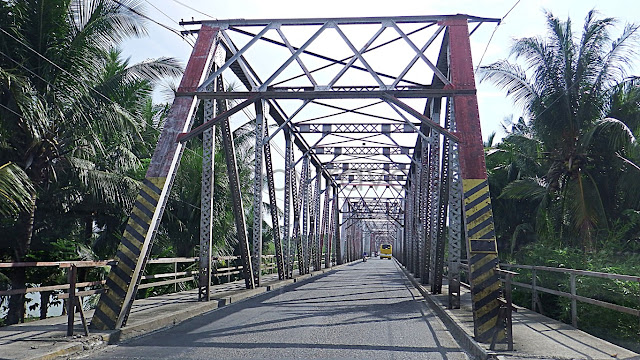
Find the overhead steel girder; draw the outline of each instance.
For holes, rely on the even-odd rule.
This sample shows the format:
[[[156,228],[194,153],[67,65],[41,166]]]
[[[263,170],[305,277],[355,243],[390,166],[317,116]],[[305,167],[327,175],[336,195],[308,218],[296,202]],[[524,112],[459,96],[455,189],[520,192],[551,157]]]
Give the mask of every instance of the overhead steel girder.
[[[195,21],[182,21],[179,25],[197,25],[206,24],[223,29],[232,27],[251,26],[266,26],[270,23],[284,25],[323,25],[327,20],[331,20],[339,25],[362,24],[377,24],[391,20],[399,24],[406,23],[438,23],[452,18],[463,17],[470,23],[492,22],[497,23],[501,19],[472,16],[470,15],[419,15],[417,16],[376,17],[351,17],[333,18],[329,19],[325,18],[300,18],[278,19],[228,19]],[[189,34],[193,31],[187,31]]]
[[[377,163],[345,163],[333,162],[325,165],[326,170],[358,170],[362,171],[369,170],[384,170],[388,171],[395,170],[408,170],[410,165],[409,163],[403,163],[393,162],[385,163],[381,162]]]
[[[402,133],[416,133],[415,128],[408,124],[402,123],[369,124],[365,123],[357,124],[346,124],[342,123],[338,124],[324,123],[306,123],[304,124],[295,124],[295,125],[300,133],[320,133],[324,134],[341,133],[377,133],[381,134]],[[419,126],[419,123],[414,124]]]
[[[396,155],[407,155],[411,153],[412,148],[408,147],[400,147],[396,146],[380,147],[367,146],[355,147],[323,147],[317,146],[315,149],[317,155],[337,155],[335,156],[343,155],[381,155],[385,156]]]
[[[224,99],[231,100],[250,99],[258,94],[262,99],[277,100],[312,100],[335,99],[378,99],[388,97],[399,99],[404,98],[418,98],[447,97],[457,95],[475,95],[477,90],[462,90],[443,88],[433,88],[425,86],[426,87],[404,87],[401,89],[386,89],[362,87],[337,88],[331,91],[324,91],[311,88],[302,87],[298,88],[286,88],[269,90],[257,92],[245,91],[219,93],[215,92],[200,91],[194,92],[178,92],[175,96],[196,96],[201,99]]]
[[[334,175],[333,178],[339,182],[338,180],[348,180],[349,182],[356,181],[405,181],[408,177],[405,175],[389,175],[367,174],[359,174],[353,175],[346,173],[338,175]]]
[[[357,18],[344,18],[288,19],[254,20],[243,19],[211,20],[194,22],[180,22],[184,25],[208,24],[213,27],[218,27],[224,31],[236,31],[240,28],[254,27],[259,29],[259,33],[253,34],[246,31],[243,33],[252,37],[248,43],[236,52],[229,63],[212,75],[214,77],[236,62],[251,48],[260,40],[272,40],[264,35],[271,30],[275,30],[283,41],[277,45],[288,47],[292,54],[266,81],[255,85],[257,89],[264,90],[273,84],[274,80],[293,62],[303,69],[306,77],[311,84],[318,84],[308,70],[300,56],[303,52],[309,54],[308,48],[319,36],[322,32],[328,29],[334,29],[355,54],[345,65],[343,73],[358,60],[360,61],[363,71],[368,71],[382,86],[381,75],[373,70],[362,56],[371,46],[384,30],[389,29],[395,30],[397,34],[416,53],[413,60],[398,79],[394,82],[395,86],[402,80],[407,70],[420,58],[443,82],[448,83],[446,76],[440,72],[426,57],[423,53],[433,40],[429,41],[422,49],[418,48],[400,27],[406,24],[427,24],[434,25],[456,17],[464,17],[465,21],[482,22],[499,22],[499,19],[480,18],[464,15],[448,16],[439,16],[385,17]],[[341,26],[354,24],[371,25],[380,25],[379,29],[360,50],[356,49],[347,36],[341,31]],[[288,39],[281,30],[283,27],[319,26],[314,33],[302,46],[295,48],[289,45]],[[337,76],[327,85],[332,86],[341,76]],[[201,88],[205,88],[212,80],[206,80]]]

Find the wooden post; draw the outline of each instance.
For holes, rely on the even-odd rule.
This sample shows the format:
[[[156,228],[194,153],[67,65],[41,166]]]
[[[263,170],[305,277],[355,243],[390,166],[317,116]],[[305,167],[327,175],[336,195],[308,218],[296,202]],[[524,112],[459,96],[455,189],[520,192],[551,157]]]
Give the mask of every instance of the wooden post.
[[[67,336],[73,336],[74,316],[76,300],[76,286],[77,268],[73,263],[69,268],[68,272],[69,290],[69,296],[67,300],[67,315],[68,319],[67,328]]]
[[[79,296],[74,299],[76,299],[76,303],[80,314],[85,336],[88,336],[89,334],[88,326],[86,320],[83,309],[82,302],[82,298]]]
[[[532,311],[536,311],[537,296],[537,292],[536,288],[537,284],[537,280],[536,269],[532,267],[532,290],[531,309]]]
[[[577,329],[577,310],[576,289],[576,283],[575,274],[571,272],[570,276],[570,280],[571,302],[571,312],[572,326]]]
[[[512,318],[512,292],[511,286],[514,273],[506,272],[505,275],[505,292],[504,292],[506,303],[506,308],[509,315],[506,321],[508,322],[506,329],[506,333],[508,350],[511,351],[513,350],[513,341]]]
[[[174,262],[174,280],[177,280],[177,269],[178,263],[176,262]],[[177,292],[177,282],[174,282],[174,293]]]

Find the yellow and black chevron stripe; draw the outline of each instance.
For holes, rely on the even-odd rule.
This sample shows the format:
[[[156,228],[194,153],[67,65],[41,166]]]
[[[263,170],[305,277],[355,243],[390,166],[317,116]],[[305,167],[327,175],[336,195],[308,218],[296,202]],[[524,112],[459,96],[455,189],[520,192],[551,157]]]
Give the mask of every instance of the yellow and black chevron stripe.
[[[476,340],[481,342],[490,341],[496,331],[498,331],[497,341],[504,339],[503,325],[497,323],[500,304],[498,300],[501,286],[499,275],[495,270],[498,263],[497,247],[488,184],[486,179],[463,179],[463,185],[468,254],[469,254],[470,278],[474,316],[474,329]]]
[[[135,286],[134,275],[137,263],[140,261],[141,251],[150,228],[151,221],[157,208],[165,178],[146,178],[138,195],[133,209],[130,215],[114,260],[118,261],[116,266],[112,266],[106,280],[107,292],[101,295],[91,323],[93,328],[102,330],[115,329],[122,326],[122,315],[125,297],[130,287]]]

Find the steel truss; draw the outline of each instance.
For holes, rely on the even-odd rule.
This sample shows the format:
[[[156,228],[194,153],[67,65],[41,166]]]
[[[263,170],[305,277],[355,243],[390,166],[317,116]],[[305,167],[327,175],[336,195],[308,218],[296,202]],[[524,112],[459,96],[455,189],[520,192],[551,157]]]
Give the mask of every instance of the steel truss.
[[[416,124],[412,125],[402,123],[380,124],[321,124],[315,123],[313,124],[297,124],[299,133],[318,133],[322,134],[345,133],[367,133],[365,134],[374,133],[384,134],[399,133],[414,133]]]
[[[467,257],[470,263],[476,338],[483,342],[501,330],[497,320],[497,299],[500,286],[493,266],[498,260],[486,176],[469,39],[480,24],[499,20],[462,15],[323,19],[221,20],[182,22],[199,35],[179,88],[116,257],[118,264],[107,277],[108,292],[101,297],[93,322],[96,328],[113,329],[124,325],[153,241],[186,141],[202,136],[204,149],[201,217],[199,298],[209,300],[213,160],[215,126],[220,127],[246,287],[261,286],[263,180],[266,176],[279,278],[292,278],[295,260],[301,275],[320,268],[324,250],[325,267],[359,259],[363,251],[384,240],[394,243],[394,256],[436,294],[443,290],[444,248],[448,242],[448,281],[451,307],[459,306],[460,240],[467,238]],[[255,108],[255,162],[253,184],[253,226],[251,246],[248,241],[234,147],[229,119],[249,107]],[[285,144],[284,218],[280,220],[272,145]],[[200,99],[206,100],[204,124],[191,129],[193,115]],[[224,92],[224,79],[237,78],[245,89]],[[268,47],[269,66],[254,66],[252,62],[262,60]],[[215,52],[223,55],[211,71]],[[399,66],[392,71],[384,68],[392,63]],[[273,122],[278,129],[266,131]],[[430,51],[441,44],[438,52]]]

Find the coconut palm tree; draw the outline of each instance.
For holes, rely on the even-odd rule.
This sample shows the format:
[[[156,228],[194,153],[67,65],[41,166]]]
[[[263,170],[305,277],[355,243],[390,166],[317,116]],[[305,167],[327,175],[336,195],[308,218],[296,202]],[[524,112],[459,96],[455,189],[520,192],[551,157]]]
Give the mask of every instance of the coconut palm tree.
[[[119,4],[106,0],[29,0],[13,2],[0,2],[0,114],[2,133],[12,135],[3,139],[0,163],[12,162],[22,169],[36,189],[36,193],[8,230],[12,240],[8,245],[13,261],[22,261],[28,256],[32,241],[36,211],[40,204],[39,199],[58,199],[59,208],[67,212],[91,196],[103,200],[110,199],[125,203],[120,187],[129,185],[100,163],[109,164],[109,155],[120,151],[119,162],[132,160],[124,151],[132,148],[139,137],[140,123],[134,105],[150,91],[151,82],[165,75],[176,75],[179,69],[171,58],[134,65],[110,61],[111,50],[127,37],[144,35],[145,31],[140,17]],[[23,308],[23,297],[14,295],[11,299],[7,323],[17,323]],[[25,284],[25,273],[18,270],[11,273],[12,287],[21,289]],[[136,7],[134,1],[120,1],[129,7]],[[16,84],[11,79],[18,79],[20,83]]]
[[[635,80],[627,78],[631,60],[635,57],[638,43],[638,26],[626,25],[618,38],[612,40],[610,30],[617,22],[612,18],[598,18],[597,11],[589,11],[580,36],[574,34],[571,20],[562,21],[546,11],[548,37],[529,37],[516,40],[510,50],[515,62],[504,60],[482,67],[480,75],[482,81],[490,81],[505,91],[524,112],[530,123],[534,138],[543,143],[545,176],[535,181],[522,179],[504,188],[507,194],[514,198],[541,196],[540,188],[544,190],[545,207],[556,211],[555,233],[565,230],[575,242],[580,238],[584,249],[593,249],[595,236],[608,228],[608,217],[617,206],[616,195],[620,188],[621,174],[638,168],[630,157],[635,146],[635,138],[626,121],[636,120],[638,111],[624,112],[614,97]]]

